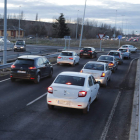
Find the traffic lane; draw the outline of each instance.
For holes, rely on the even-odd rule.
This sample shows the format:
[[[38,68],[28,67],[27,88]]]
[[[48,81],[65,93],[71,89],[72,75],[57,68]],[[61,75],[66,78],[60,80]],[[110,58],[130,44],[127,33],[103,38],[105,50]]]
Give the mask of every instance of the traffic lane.
[[[83,121],[79,120],[79,113],[81,116],[81,111],[79,110],[56,107],[57,115],[54,111],[54,116],[50,114],[50,110],[47,109],[46,104],[46,99],[45,97],[34,103],[30,106],[21,110],[14,114],[9,118],[3,120],[3,123],[1,123],[2,128],[5,132],[6,128],[6,127],[3,126],[8,126],[10,129],[15,131],[13,135],[13,139],[21,136],[24,138],[22,139],[26,138],[22,136],[25,131],[24,131],[29,125],[30,123],[30,130],[28,130],[28,134],[30,134],[26,137],[30,137],[31,134],[36,133],[37,137],[35,138],[41,137],[41,135],[45,137],[50,138],[60,137],[60,139],[68,139],[67,137],[71,135],[75,140],[79,135],[77,135],[79,132],[79,125],[82,130],[80,132],[85,131],[84,135],[81,135],[81,139],[84,139],[87,135],[92,137],[96,139],[97,138],[98,140],[100,136],[111,109],[113,105],[115,99],[118,93],[118,88],[114,89],[113,84],[111,88],[101,88],[100,91],[99,100],[96,108],[97,108],[101,106],[101,108],[97,110],[101,114],[95,114],[97,113],[91,111],[90,113],[89,112],[89,117],[85,118]],[[58,123],[63,125],[62,126],[58,126],[59,129],[62,127],[62,132],[61,130],[56,130],[56,131],[60,133],[54,133],[52,134],[53,131],[50,132],[50,128],[48,131],[48,127],[55,130],[55,128],[49,126],[53,126],[52,124]],[[42,119],[41,116],[42,116],[45,115],[43,118],[46,118],[46,116],[51,115],[52,116],[49,118],[45,120],[48,122],[45,122],[46,125],[43,126],[46,127],[42,129],[42,124],[40,127],[39,123],[44,124],[45,119],[42,123]],[[63,113],[61,117],[59,117],[63,119],[61,120],[70,120],[70,122],[68,123],[60,121],[57,121],[59,113]],[[8,133],[10,136],[11,132],[11,131],[7,129],[6,133],[4,133],[0,136],[4,137]],[[116,82],[120,83],[119,76],[119,72],[116,76],[117,78],[113,79],[112,81],[116,80]],[[72,124],[71,122],[71,118],[76,116],[74,115],[78,113],[78,117],[74,118],[74,122]],[[35,121],[33,115],[32,117],[32,113],[37,113],[38,118],[35,117]],[[88,122],[86,124],[86,121],[91,119],[92,124]],[[96,102],[91,105],[91,109],[96,104]],[[85,129],[84,130],[85,126],[90,126],[87,128],[92,127],[89,129]],[[29,110],[31,106],[33,110],[26,111],[26,109]],[[20,132],[15,128],[17,127],[21,130]],[[41,110],[44,114],[39,114]],[[62,118],[65,114],[67,118]],[[73,126],[77,126],[76,129],[77,127],[76,131]],[[58,66],[64,68],[67,66]],[[125,66],[126,70],[129,68]],[[37,124],[38,126],[37,128],[35,127]],[[73,132],[76,132],[73,136]],[[122,72],[125,74],[126,71]],[[56,118],[51,119],[53,118],[51,117],[56,117]],[[82,125],[81,127],[82,123],[84,124],[83,127]],[[41,123],[40,121],[39,117],[40,119],[41,117]],[[13,122],[12,120],[17,120]],[[63,133],[68,133],[64,135]],[[94,116],[96,117],[94,119],[93,115]],[[115,77],[115,75],[111,76]],[[92,112],[94,114],[90,114]],[[68,129],[66,128],[70,128],[70,130]],[[44,133],[44,129],[46,130]],[[74,129],[75,131],[71,131]],[[92,130],[92,134],[91,131],[88,130]],[[96,124],[94,123],[99,122]],[[69,115],[72,114],[72,116]],[[92,120],[93,117],[94,120]],[[28,124],[26,122],[27,120]],[[54,122],[56,122],[55,123],[51,123]],[[39,130],[41,129],[41,132]],[[118,72],[120,71],[119,69]],[[109,84],[111,83],[110,81]],[[40,105],[43,104],[42,106]]]
[[[26,104],[35,99],[46,92],[47,91],[47,87],[49,87],[51,83],[52,83],[54,79],[60,72],[65,71],[75,71],[79,72],[82,68],[85,63],[91,60],[91,59],[86,58],[86,59],[81,58],[83,59],[80,60],[80,64],[73,67],[68,65],[58,66],[54,66],[54,72],[52,78],[43,78],[39,84],[35,84],[31,81],[21,80],[19,80],[13,83],[10,81],[11,80],[0,83],[0,110],[1,108],[0,116],[0,120],[2,120],[26,106]],[[98,59],[96,58],[92,59],[94,60]],[[4,108],[6,109],[3,109]]]

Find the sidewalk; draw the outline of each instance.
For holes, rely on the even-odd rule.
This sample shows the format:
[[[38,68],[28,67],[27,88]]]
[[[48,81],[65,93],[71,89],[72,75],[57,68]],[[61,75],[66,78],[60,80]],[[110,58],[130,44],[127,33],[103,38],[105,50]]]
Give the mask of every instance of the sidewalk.
[[[139,105],[140,98],[139,93],[140,95],[140,90],[139,92],[140,86],[140,59],[138,59],[137,65],[137,69],[135,81],[135,88],[133,100],[132,112],[131,119],[131,126],[130,131],[129,140],[140,140],[139,132],[137,131],[140,131],[140,127],[139,124],[140,126],[139,122],[140,118],[139,112],[140,112],[139,108],[140,109],[139,107],[140,103]]]

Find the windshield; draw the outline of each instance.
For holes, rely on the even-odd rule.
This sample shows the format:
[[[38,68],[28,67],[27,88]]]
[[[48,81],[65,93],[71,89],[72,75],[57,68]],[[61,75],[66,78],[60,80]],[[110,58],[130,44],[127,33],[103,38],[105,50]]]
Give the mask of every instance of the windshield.
[[[104,71],[104,65],[102,64],[97,64],[91,63],[87,63],[84,68],[85,69],[97,70]]]
[[[127,49],[119,49],[119,51],[123,52],[127,52]]]
[[[119,52],[110,52],[109,55],[118,56],[120,55]]]
[[[69,52],[63,52],[62,51],[61,56],[73,56],[73,54]]]
[[[122,46],[122,48],[128,48],[128,46]]]
[[[81,50],[87,51],[91,51],[91,48],[84,48]]]
[[[113,61],[113,57],[107,56],[101,56],[97,59],[99,60],[108,61]]]
[[[85,78],[81,77],[73,76],[63,75],[59,75],[55,81],[54,83],[63,84],[73,85],[78,86],[84,86]]]
[[[24,45],[24,42],[23,42],[19,41],[21,42],[16,42],[16,45]]]
[[[17,65],[27,65],[34,66],[34,60],[24,59],[17,59],[14,64]]]

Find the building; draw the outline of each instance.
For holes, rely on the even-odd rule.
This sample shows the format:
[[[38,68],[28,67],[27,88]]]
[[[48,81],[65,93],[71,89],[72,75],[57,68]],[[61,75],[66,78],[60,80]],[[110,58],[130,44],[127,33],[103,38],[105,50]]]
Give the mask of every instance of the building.
[[[19,33],[19,28],[14,26],[7,26],[7,37],[16,38],[16,37],[20,37],[20,38],[24,37],[24,30],[20,28],[20,36],[18,35]],[[0,26],[0,36],[4,36],[4,26]]]

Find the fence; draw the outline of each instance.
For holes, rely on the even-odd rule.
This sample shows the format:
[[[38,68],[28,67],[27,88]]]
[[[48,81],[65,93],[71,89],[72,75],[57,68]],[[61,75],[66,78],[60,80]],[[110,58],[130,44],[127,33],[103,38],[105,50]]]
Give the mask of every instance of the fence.
[[[14,46],[14,44],[12,43],[8,43],[7,41],[7,50],[12,50]],[[4,49],[4,43],[2,42],[0,42],[0,51],[3,51]]]

